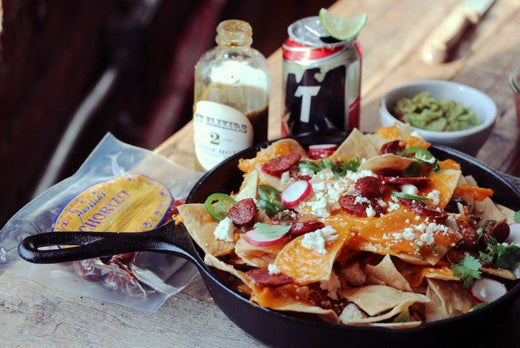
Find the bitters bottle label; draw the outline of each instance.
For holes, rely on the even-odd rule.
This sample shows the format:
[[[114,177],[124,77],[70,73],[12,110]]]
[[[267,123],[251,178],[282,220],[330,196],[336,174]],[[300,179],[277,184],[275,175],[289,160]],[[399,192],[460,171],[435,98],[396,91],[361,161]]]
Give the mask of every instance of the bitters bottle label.
[[[198,161],[205,170],[209,170],[226,158],[253,145],[253,128],[251,123],[247,117],[239,111],[229,106],[211,101],[204,100],[196,103],[194,119],[194,135],[195,151]]]

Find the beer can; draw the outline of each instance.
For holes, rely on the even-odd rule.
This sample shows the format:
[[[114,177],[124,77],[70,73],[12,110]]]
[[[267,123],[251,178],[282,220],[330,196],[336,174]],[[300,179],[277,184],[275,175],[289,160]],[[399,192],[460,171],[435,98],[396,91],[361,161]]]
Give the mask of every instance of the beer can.
[[[285,109],[282,117],[281,134],[285,136],[323,130],[333,129],[342,131],[359,128],[360,114],[360,104],[362,52],[357,40],[345,41],[337,41],[330,38],[321,25],[318,17],[307,17],[292,23],[288,28],[288,37],[283,44],[283,78]]]

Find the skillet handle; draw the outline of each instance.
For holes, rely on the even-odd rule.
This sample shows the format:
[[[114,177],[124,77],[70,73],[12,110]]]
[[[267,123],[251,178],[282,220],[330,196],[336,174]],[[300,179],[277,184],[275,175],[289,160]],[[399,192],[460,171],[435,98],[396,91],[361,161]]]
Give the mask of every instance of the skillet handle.
[[[145,232],[48,232],[35,234],[25,238],[18,246],[18,253],[24,260],[34,263],[56,263],[74,261],[141,251],[154,251],[172,253],[193,261],[195,252],[185,234],[178,232],[173,223],[169,223],[154,230]]]

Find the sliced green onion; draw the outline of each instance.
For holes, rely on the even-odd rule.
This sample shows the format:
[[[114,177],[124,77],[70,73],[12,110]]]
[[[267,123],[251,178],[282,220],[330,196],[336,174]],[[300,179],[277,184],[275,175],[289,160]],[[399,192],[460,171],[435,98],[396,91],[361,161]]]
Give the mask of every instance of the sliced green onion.
[[[219,222],[228,216],[229,210],[236,202],[233,198],[226,194],[222,193],[213,193],[207,198],[204,204],[206,210],[209,215],[215,220]]]
[[[410,200],[425,201],[430,200],[430,198],[422,196],[415,195],[401,192],[394,191],[391,195],[394,197],[399,198]]]

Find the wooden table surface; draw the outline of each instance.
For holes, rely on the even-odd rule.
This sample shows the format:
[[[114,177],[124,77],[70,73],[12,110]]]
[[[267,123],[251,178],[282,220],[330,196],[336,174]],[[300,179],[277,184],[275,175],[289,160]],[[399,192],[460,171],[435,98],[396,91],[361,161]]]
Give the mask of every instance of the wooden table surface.
[[[339,1],[331,7],[331,11],[345,17],[368,13],[368,22],[358,38],[363,50],[362,83],[361,130],[370,131],[379,126],[378,103],[385,91],[401,83],[415,80],[430,79],[452,80],[476,87],[486,93],[496,102],[498,109],[498,121],[492,135],[476,157],[498,171],[520,176],[520,134],[517,124],[511,90],[508,85],[507,76],[515,63],[520,63],[520,3],[516,0],[497,0],[478,26],[469,30],[451,62],[439,65],[429,65],[422,62],[420,55],[421,44],[438,23],[458,4],[460,0],[346,0]],[[212,302],[199,275],[180,293],[172,297],[154,314],[65,292],[58,289],[42,286],[19,275],[5,272],[0,275],[0,346],[5,347],[68,347],[72,346],[93,347],[124,346],[145,347],[263,347],[263,345],[237,327]],[[192,124],[190,123],[157,148],[156,152],[175,162],[189,167],[193,166]],[[269,139],[280,137],[280,116],[282,112],[281,87],[281,49],[268,58],[272,74],[272,92],[270,110]],[[511,326],[504,329],[506,333],[501,341],[492,343],[501,346],[519,346],[520,304],[518,300],[514,317],[507,319]]]

